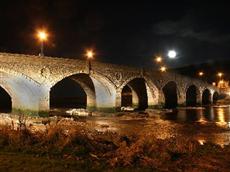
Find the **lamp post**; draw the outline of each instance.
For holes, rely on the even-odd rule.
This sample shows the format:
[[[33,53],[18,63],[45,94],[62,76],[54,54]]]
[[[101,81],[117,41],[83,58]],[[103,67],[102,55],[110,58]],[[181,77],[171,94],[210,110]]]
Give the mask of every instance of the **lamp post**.
[[[160,69],[161,72],[166,72],[167,68],[165,66],[161,66]]]
[[[205,76],[204,75],[204,72],[201,71],[197,74],[201,77]]]
[[[41,30],[37,32],[37,36],[41,44],[41,48],[40,46],[41,51],[39,55],[40,56],[44,56],[44,42],[47,41],[48,37],[48,35],[46,31],[42,30]]]
[[[156,64],[157,63],[161,63],[163,59],[162,58],[161,56],[157,56],[155,59]]]
[[[90,74],[91,68],[91,60],[94,59],[95,52],[94,54],[93,50],[86,50],[86,54],[88,65],[88,71]]]
[[[218,85],[219,89],[221,87],[223,87],[224,81],[222,78],[224,74],[222,72],[218,72],[217,75],[219,78]]]
[[[223,73],[222,72],[218,72],[217,76],[221,79],[223,75]]]

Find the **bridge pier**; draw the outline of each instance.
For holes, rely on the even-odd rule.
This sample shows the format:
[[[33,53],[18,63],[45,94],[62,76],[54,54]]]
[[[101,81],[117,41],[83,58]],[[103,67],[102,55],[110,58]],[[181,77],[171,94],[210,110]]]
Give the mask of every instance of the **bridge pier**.
[[[179,91],[178,96],[178,106],[186,106],[186,95],[183,91]]]
[[[106,81],[105,82],[105,79],[103,83],[97,79],[98,78],[94,76],[90,78],[92,79],[95,88],[96,104],[96,109],[99,111],[110,112],[114,112],[116,108],[116,91],[115,87]],[[102,77],[101,80],[103,80]]]
[[[200,92],[197,94],[197,105],[202,105],[202,92],[198,91]]]

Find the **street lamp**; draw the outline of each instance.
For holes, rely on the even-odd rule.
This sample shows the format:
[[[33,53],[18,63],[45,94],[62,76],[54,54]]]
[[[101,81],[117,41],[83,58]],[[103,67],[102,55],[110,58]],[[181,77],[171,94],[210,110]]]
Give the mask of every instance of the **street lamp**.
[[[162,57],[161,56],[157,56],[155,59],[156,63],[161,63],[162,61]]]
[[[43,30],[39,30],[37,33],[37,36],[39,40],[41,43],[41,51],[39,55],[42,56],[44,56],[44,42],[47,41],[48,37],[48,36],[47,32]]]
[[[201,71],[197,74],[201,77],[204,75],[204,72]]]
[[[94,54],[93,50],[87,50],[86,52],[86,56],[88,60],[90,60],[94,58]]]
[[[90,50],[86,50],[86,54],[85,54],[87,58],[88,66],[88,71],[90,74],[91,68],[91,59],[94,59],[95,54],[93,50],[89,49]]]
[[[220,78],[224,75],[223,74],[222,72],[218,72],[217,76]]]
[[[166,72],[167,68],[165,66],[161,66],[160,69],[161,72]]]

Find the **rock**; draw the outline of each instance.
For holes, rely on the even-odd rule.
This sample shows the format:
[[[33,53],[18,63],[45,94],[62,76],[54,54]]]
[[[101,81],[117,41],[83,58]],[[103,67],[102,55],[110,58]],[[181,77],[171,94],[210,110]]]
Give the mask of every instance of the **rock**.
[[[121,111],[134,111],[134,108],[129,106],[125,107],[121,107]]]
[[[74,116],[92,116],[92,112],[87,111],[87,110],[82,108],[78,109],[72,108],[74,109],[67,110],[66,113],[67,113]]]

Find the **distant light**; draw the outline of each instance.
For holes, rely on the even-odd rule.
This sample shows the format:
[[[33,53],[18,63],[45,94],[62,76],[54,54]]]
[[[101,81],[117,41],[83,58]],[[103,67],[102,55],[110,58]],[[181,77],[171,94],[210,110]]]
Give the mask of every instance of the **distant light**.
[[[205,74],[203,72],[199,72],[198,74],[199,76],[203,76]]]
[[[42,30],[41,30],[37,32],[37,36],[40,41],[46,41],[48,39],[48,35],[46,31]]]
[[[163,67],[160,67],[160,71],[162,72],[166,72],[167,68],[165,66],[161,66]]]
[[[158,63],[162,62],[162,57],[159,56],[155,58],[155,61]]]
[[[87,59],[93,59],[93,58],[95,54],[94,54],[93,50],[88,50],[87,49],[86,54]]]
[[[168,57],[172,59],[174,59],[175,58],[177,54],[176,51],[172,50],[171,49],[168,53]]]
[[[216,82],[212,82],[212,85],[215,86],[216,86]]]
[[[223,74],[222,72],[218,72],[218,74],[217,74],[220,78],[221,76],[222,78]]]

